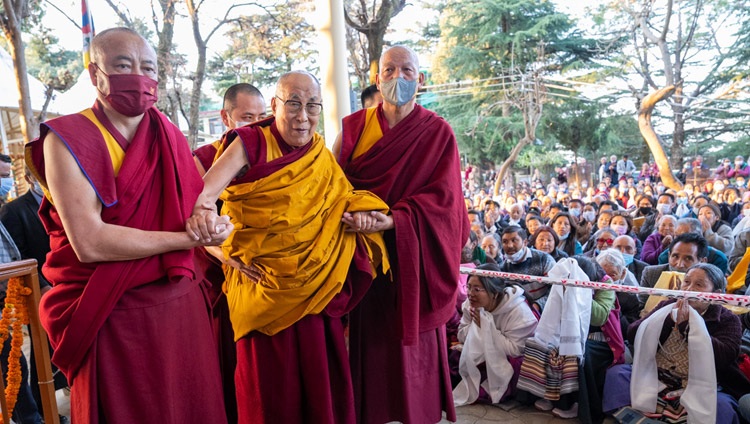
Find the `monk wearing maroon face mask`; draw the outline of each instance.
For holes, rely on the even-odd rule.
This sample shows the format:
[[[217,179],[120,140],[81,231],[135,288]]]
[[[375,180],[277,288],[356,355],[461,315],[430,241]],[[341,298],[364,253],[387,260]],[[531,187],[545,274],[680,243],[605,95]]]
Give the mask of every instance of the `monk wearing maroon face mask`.
[[[53,287],[41,300],[40,315],[55,350],[52,361],[64,372],[72,386],[71,407],[73,423],[146,423],[225,422],[217,355],[212,344],[211,324],[193,260],[193,246],[221,244],[233,227],[222,217],[212,238],[196,241],[183,230],[203,185],[183,134],[152,106],[156,100],[156,54],[139,34],[122,27],[101,32],[92,41],[92,62],[87,69],[98,94],[94,106],[79,113],[54,119],[41,125],[40,138],[27,145],[27,163],[46,192],[39,213],[50,236],[51,251],[42,270]],[[187,354],[195,366],[183,363]]]

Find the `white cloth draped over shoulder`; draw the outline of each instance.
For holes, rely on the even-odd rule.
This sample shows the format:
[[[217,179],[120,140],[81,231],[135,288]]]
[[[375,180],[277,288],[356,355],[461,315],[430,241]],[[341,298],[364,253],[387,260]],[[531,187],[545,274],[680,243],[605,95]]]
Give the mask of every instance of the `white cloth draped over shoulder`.
[[[688,383],[680,399],[680,404],[686,408],[688,424],[708,423],[716,422],[717,384],[713,350],[710,336],[703,319],[697,311],[690,306],[688,338],[688,358],[689,362]],[[634,354],[630,390],[632,407],[644,412],[655,413],[659,386],[656,362],[655,358],[664,321],[673,309],[674,304],[669,304],[656,311],[648,318],[642,322],[635,337]]]
[[[587,288],[553,285],[535,333],[534,338],[543,346],[559,347],[559,355],[575,355],[582,359],[589,328],[593,294],[592,289]],[[575,259],[565,258],[559,261],[548,274],[550,278],[584,281],[590,281],[589,277],[582,270]]]
[[[526,339],[534,333],[537,322],[523,295],[524,291],[519,286],[505,288],[503,301],[492,311],[481,310],[480,315],[481,327],[472,322],[469,299],[462,304],[463,315],[459,327],[458,340],[464,343],[459,364],[459,370],[462,380],[453,392],[455,406],[472,404],[478,398],[480,384],[487,392],[494,403],[498,403],[506,391],[514,371],[507,357],[522,356]],[[485,362],[488,378],[482,383],[478,366]]]

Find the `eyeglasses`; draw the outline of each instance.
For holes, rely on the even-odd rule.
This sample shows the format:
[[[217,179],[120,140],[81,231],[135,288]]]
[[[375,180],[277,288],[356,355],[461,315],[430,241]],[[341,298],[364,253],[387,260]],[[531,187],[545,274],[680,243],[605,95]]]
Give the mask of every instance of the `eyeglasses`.
[[[602,244],[606,244],[610,246],[612,245],[614,240],[612,239],[611,239],[600,238],[596,240],[597,242]]]
[[[302,110],[303,104],[296,100],[285,100],[277,96],[273,96],[282,102],[288,110],[289,112],[296,113],[300,112]],[[304,105],[306,113],[311,116],[315,116],[319,115],[322,111],[322,103],[308,103]]]
[[[467,293],[478,293],[487,292],[485,291],[487,290],[482,287],[476,286],[472,286],[466,285],[465,288],[466,286]]]

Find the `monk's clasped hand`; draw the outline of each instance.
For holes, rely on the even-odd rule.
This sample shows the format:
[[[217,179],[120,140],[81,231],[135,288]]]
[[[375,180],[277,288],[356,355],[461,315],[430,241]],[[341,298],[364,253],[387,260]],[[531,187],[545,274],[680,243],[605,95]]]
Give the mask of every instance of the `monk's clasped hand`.
[[[368,211],[364,212],[353,212],[355,213],[345,212],[341,221],[349,227],[346,231],[353,232],[372,233],[387,230],[393,228],[393,218],[390,216],[377,211]]]
[[[200,242],[205,245],[220,245],[229,235],[234,228],[230,221],[228,216],[219,216],[213,211],[206,210],[195,214],[187,219],[186,229],[187,233],[196,241]]]

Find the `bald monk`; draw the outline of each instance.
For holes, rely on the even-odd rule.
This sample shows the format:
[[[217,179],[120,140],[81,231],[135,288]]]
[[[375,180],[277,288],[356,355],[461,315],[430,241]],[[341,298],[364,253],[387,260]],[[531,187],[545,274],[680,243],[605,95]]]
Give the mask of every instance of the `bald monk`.
[[[187,228],[198,238],[210,237],[215,217],[214,202],[220,196],[224,202],[223,211],[229,215],[236,229],[222,247],[224,256],[243,265],[226,268],[226,293],[237,346],[236,390],[240,423],[351,423],[355,420],[352,387],[341,317],[352,308],[368,288],[382,258],[382,269],[389,269],[382,237],[379,233],[361,234],[346,231],[341,219],[345,211],[357,219],[371,211],[387,212],[387,205],[369,192],[354,191],[320,135],[315,132],[322,108],[320,86],[317,80],[307,72],[298,71],[285,74],[279,80],[271,105],[274,117],[228,132],[217,159],[204,177],[205,186]]]
[[[231,261],[224,258],[219,246],[211,246],[196,252],[198,266],[204,271],[213,318],[213,325],[220,361],[224,399],[228,422],[232,424],[237,422],[237,410],[234,380],[236,357],[233,332],[231,326],[226,298],[222,290],[224,279],[223,265],[232,265]],[[246,83],[238,83],[229,87],[224,94],[223,106],[220,112],[221,118],[228,131],[264,119],[266,115],[266,103],[260,91],[253,85]],[[211,166],[222,141],[222,139],[196,149],[193,153],[196,166],[202,177]]]
[[[224,218],[218,218],[213,237],[197,241],[184,229],[202,187],[185,138],[177,127],[153,107],[157,93],[157,56],[147,41],[129,28],[114,28],[99,33],[92,41],[92,62],[87,68],[98,97],[92,108],[41,124],[40,138],[27,145],[27,162],[45,191],[39,214],[50,236],[51,251],[42,270],[53,287],[41,300],[40,317],[55,350],[52,360],[65,374],[71,384],[71,414],[74,423],[148,423],[225,422],[217,354],[213,348],[211,323],[199,276],[195,273],[193,247],[222,243],[233,228]]]
[[[434,423],[441,420],[441,411],[445,411],[448,420],[455,420],[447,357],[446,324],[455,309],[461,249],[468,237],[469,229],[462,193],[457,145],[452,129],[442,118],[416,104],[415,96],[424,81],[416,54],[408,47],[394,46],[382,54],[376,82],[384,100],[380,105],[359,111],[343,119],[342,135],[333,148],[338,160],[355,189],[369,190],[381,197],[390,207],[390,214],[374,212],[363,221],[363,216],[345,216],[346,223],[363,231],[383,231],[393,269],[393,283],[384,275],[377,276],[371,289],[350,315],[350,353],[358,422],[377,423],[396,421],[407,423]]]
[[[266,118],[266,102],[261,92],[253,85],[246,83],[238,83],[229,87],[225,92],[223,99],[223,104],[220,114],[223,123],[227,130],[231,130]],[[221,141],[221,139],[201,147],[194,151],[194,158],[199,171],[202,177],[212,164]]]

